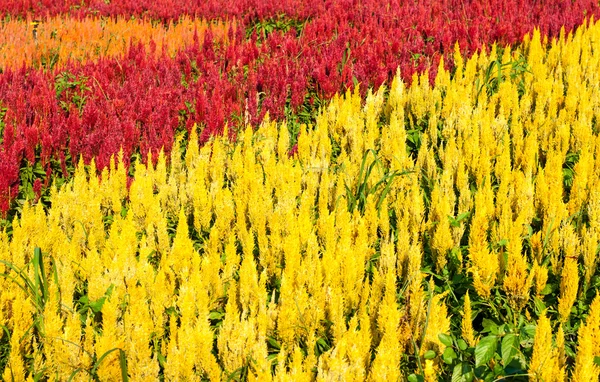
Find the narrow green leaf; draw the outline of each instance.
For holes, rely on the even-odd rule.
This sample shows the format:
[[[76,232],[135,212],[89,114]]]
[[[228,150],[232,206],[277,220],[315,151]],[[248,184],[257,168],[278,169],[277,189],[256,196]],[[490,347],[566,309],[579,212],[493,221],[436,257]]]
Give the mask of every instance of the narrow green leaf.
[[[109,355],[114,352],[118,350],[121,351],[121,349],[119,348],[113,348],[104,353],[96,362],[93,367],[92,370],[91,374],[94,375],[96,374],[99,367],[103,360]]]
[[[166,363],[166,358],[163,354],[159,353],[157,355],[158,362],[159,360],[159,365],[162,367],[164,367]]]
[[[122,349],[119,349],[120,354],[119,355],[119,361],[121,370],[122,380],[123,382],[127,382],[129,381],[128,376],[128,372],[127,361],[125,353]]]
[[[69,377],[68,382],[72,381],[79,372],[82,371],[82,370],[81,366],[80,368],[75,369]]]

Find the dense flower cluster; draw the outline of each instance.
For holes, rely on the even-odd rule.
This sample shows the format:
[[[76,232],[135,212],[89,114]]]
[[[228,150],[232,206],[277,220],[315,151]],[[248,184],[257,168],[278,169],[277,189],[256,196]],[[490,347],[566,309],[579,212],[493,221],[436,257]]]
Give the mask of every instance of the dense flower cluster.
[[[176,51],[194,44],[195,40],[203,40],[205,32],[210,28],[212,37],[217,41],[226,39],[227,28],[221,23],[210,23],[204,20],[182,17],[175,22],[169,22],[165,25],[147,20],[128,20],[123,17],[102,19],[98,18],[75,19],[70,17],[61,16],[38,21],[25,22],[16,20],[5,21],[0,27],[0,68],[18,68],[24,65],[48,70],[64,66],[67,61],[81,62],[96,61],[100,58],[115,57],[121,59],[132,45],[141,44],[145,46],[147,55],[151,53],[159,57],[164,53],[169,57],[173,57]]]
[[[246,21],[250,21],[283,14],[299,18],[312,18],[331,17],[331,11],[343,17],[356,12],[358,17],[363,9],[376,10],[383,10],[388,14],[393,13],[410,17],[412,22],[417,17],[429,12],[434,18],[413,24],[417,29],[430,23],[427,27],[435,26],[436,21],[448,22],[453,20],[470,21],[468,25],[462,25],[466,32],[471,32],[480,28],[477,24],[500,24],[499,36],[513,28],[515,22],[538,23],[545,28],[552,25],[559,27],[573,17],[577,18],[581,16],[581,12],[593,12],[598,6],[597,2],[590,0],[527,1],[515,0],[481,2],[469,0],[464,1],[450,0],[431,0],[416,2],[404,0],[394,0],[383,2],[375,0],[318,0],[309,2],[302,0],[240,0],[236,1],[216,0],[181,0],[175,2],[171,0],[65,0],[61,1],[43,0],[1,0],[0,5],[0,16],[13,16],[32,15],[40,17],[67,13],[80,16],[98,15],[103,16],[133,15],[158,19],[176,19],[185,14],[206,18],[235,18]]]
[[[5,213],[17,195],[28,187],[20,180],[23,166],[41,167],[38,172],[48,174],[38,179],[43,185],[48,185],[59,167],[65,175],[65,159],[83,156],[87,163],[95,155],[100,170],[121,147],[127,160],[136,153],[145,158],[148,151],[169,150],[175,129],[188,129],[195,123],[202,125],[201,141],[221,131],[226,123],[235,130],[247,123],[257,126],[268,112],[273,120],[290,119],[290,131],[297,132],[300,122],[311,122],[312,112],[337,92],[359,85],[362,93],[391,80],[399,67],[405,81],[410,82],[413,73],[429,70],[433,81],[441,55],[446,57],[447,70],[452,65],[452,53],[456,44],[467,55],[493,42],[503,45],[516,43],[536,26],[547,36],[558,36],[563,27],[567,32],[600,10],[596,1],[512,1],[469,2],[441,1],[424,2],[402,1],[382,2],[377,0],[314,2],[292,0],[282,1],[147,1],[60,1],[3,1],[0,6],[5,15],[26,15],[26,19],[41,18],[37,33],[39,41],[19,42],[23,55],[5,51],[3,73],[0,77],[0,212]],[[127,48],[123,54],[77,54],[73,42],[59,25],[61,20],[44,16],[70,11],[73,16],[93,17],[137,14],[167,23],[168,32],[156,27],[148,34],[149,21],[127,22],[127,34],[108,32],[113,24],[117,30],[123,27],[123,21],[92,20],[82,19],[77,25],[104,25],[98,32],[103,42],[81,41],[96,49]],[[136,44],[147,40],[187,30],[189,36],[166,44],[174,48],[184,47],[189,40],[190,19],[180,19],[185,13],[208,19],[216,17],[231,20],[202,34],[205,26],[195,25],[197,39],[185,49],[158,55]],[[10,21],[2,27],[8,32],[16,27],[22,39],[33,33],[33,26],[14,27],[21,21]],[[22,69],[19,65],[33,63],[39,68]],[[63,63],[67,53],[71,53],[71,63]],[[9,40],[7,50],[18,41]],[[163,41],[153,41],[161,48]]]
[[[51,193],[51,207],[25,205],[11,235],[0,233],[0,257],[12,278],[0,278],[0,320],[10,332],[10,352],[3,378],[16,381],[38,372],[57,379],[88,378],[84,370],[101,380],[119,380],[126,364],[131,379],[202,380],[397,380],[415,373],[430,381],[449,380],[453,374],[474,376],[466,364],[456,363],[455,349],[474,349],[475,365],[510,371],[516,365],[533,380],[598,380],[600,300],[589,286],[597,277],[597,250],[600,238],[600,48],[600,24],[592,24],[546,46],[538,30],[515,50],[493,47],[464,61],[457,49],[453,75],[440,64],[433,86],[426,72],[407,85],[398,74],[388,88],[368,93],[364,102],[358,90],[334,97],[318,116],[314,128],[301,128],[295,154],[289,155],[290,136],[285,122],[264,121],[255,130],[250,124],[238,132],[236,141],[214,136],[199,146],[194,125],[184,151],[176,144],[168,162],[162,153],[145,165],[138,161],[131,181],[122,160],[101,159],[111,164],[98,176],[95,165],[79,164],[73,181]],[[141,54],[128,57],[139,72],[153,66]],[[515,332],[489,324],[508,312]],[[94,75],[110,99],[116,93],[97,71]],[[450,307],[465,307],[457,325],[451,325]],[[103,60],[88,67],[122,73]],[[574,305],[576,300],[590,306],[587,318]],[[565,347],[566,337],[577,336],[577,348]],[[158,118],[163,112],[148,108],[145,113]],[[95,121],[86,107],[81,118]],[[94,139],[81,132],[74,139]],[[538,322],[533,328],[518,321]],[[68,121],[77,120],[73,107]],[[492,359],[498,345],[502,355]]]

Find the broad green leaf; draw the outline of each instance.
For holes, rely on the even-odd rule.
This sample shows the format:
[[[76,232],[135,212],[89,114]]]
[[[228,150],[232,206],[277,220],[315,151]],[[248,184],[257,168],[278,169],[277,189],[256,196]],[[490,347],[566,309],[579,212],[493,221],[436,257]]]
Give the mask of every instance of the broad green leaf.
[[[480,340],[475,349],[475,355],[476,367],[487,364],[492,358],[495,353],[497,345],[498,338],[494,335],[490,335]]]
[[[542,291],[539,293],[542,295],[547,295],[551,293],[552,293],[553,289],[551,284],[546,284],[546,285]]]
[[[96,301],[91,302],[89,303],[89,307],[91,308],[94,313],[99,313],[102,309],[104,302],[105,304],[106,297],[102,297]]]
[[[525,325],[520,331],[529,337],[532,338],[535,336],[536,326],[537,325],[531,324],[527,324],[529,325]]]
[[[436,355],[435,351],[431,350],[429,350],[424,353],[424,358],[427,360],[435,359]]]
[[[503,364],[505,366],[509,364],[517,353],[519,344],[519,337],[513,333],[509,333],[504,337],[502,341],[501,348]]]
[[[465,363],[459,363],[454,367],[452,377],[452,382],[473,382],[474,374],[471,366]]]
[[[483,327],[482,333],[486,333],[490,332],[494,334],[497,334],[498,328],[498,326],[494,321],[484,318],[482,323]]]
[[[457,357],[457,355],[453,348],[449,347],[447,348],[446,348],[442,356],[443,361],[447,364],[452,364]]]
[[[463,380],[462,363],[459,363],[454,367],[452,377],[452,382],[462,382]]]
[[[449,347],[452,346],[452,337],[449,335],[444,333],[440,333],[438,336],[439,339],[444,345]]]
[[[457,342],[458,347],[461,351],[465,351],[468,347],[468,344],[462,339],[458,339]]]

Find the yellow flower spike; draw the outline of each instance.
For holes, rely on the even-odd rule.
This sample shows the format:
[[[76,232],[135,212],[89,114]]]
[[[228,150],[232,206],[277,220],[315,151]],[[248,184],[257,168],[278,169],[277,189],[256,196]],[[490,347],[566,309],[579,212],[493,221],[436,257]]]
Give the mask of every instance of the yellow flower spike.
[[[179,275],[183,278],[187,278],[190,273],[195,271],[194,266],[195,261],[193,260],[196,256],[193,244],[189,236],[189,228],[187,222],[187,217],[182,208],[179,213],[176,235],[173,241],[171,252],[168,257],[168,263],[175,273]]]
[[[557,376],[559,369],[558,351],[552,344],[552,331],[550,321],[546,316],[545,312],[543,312],[537,323],[532,356],[529,366],[529,381],[543,381],[545,382],[560,381]]]
[[[125,168],[115,159],[101,177],[79,165],[72,181],[51,192],[51,208],[25,205],[10,237],[0,232],[0,257],[26,266],[35,246],[54,256],[59,282],[49,284],[52,297],[60,285],[62,312],[55,311],[55,297],[49,298],[44,312],[48,336],[60,336],[75,344],[24,337],[27,347],[16,342],[32,324],[36,308],[19,288],[0,277],[0,318],[12,330],[10,347],[23,353],[12,352],[6,361],[23,381],[30,366],[39,367],[43,358],[56,379],[67,379],[75,368],[92,369],[92,359],[116,344],[125,348],[131,379],[155,379],[161,369],[157,351],[168,360],[163,365],[165,379],[194,380],[201,374],[217,381],[248,365],[248,380],[387,379],[410,373],[399,360],[417,334],[425,331],[424,349],[444,350],[436,336],[449,330],[447,311],[440,294],[430,298],[423,288],[423,266],[443,267],[449,249],[467,241],[466,251],[456,251],[458,271],[470,272],[480,301],[497,292],[505,294],[512,307],[529,319],[536,313],[526,308],[530,288],[540,300],[552,275],[561,277],[557,310],[560,322],[568,320],[580,286],[590,284],[597,267],[596,248],[600,231],[600,146],[592,128],[597,109],[600,56],[593,48],[600,31],[594,24],[566,42],[556,41],[546,46],[538,31],[522,50],[533,71],[512,79],[504,66],[505,79],[493,95],[483,90],[475,108],[476,81],[496,56],[496,47],[463,60],[457,51],[457,71],[452,79],[441,64],[434,88],[426,75],[417,75],[410,88],[398,77],[393,80],[388,101],[381,96],[382,89],[370,92],[365,103],[356,89],[335,97],[317,118],[316,126],[302,130],[298,155],[289,158],[290,139],[286,124],[267,121],[256,130],[240,131],[237,146],[224,137],[216,137],[200,148],[193,130],[185,159],[160,155],[156,166],[135,164],[135,179],[127,190]],[[546,380],[598,378],[594,358],[600,354],[600,300],[594,300],[579,334],[575,365],[566,371],[565,341],[571,340],[559,326],[554,349],[547,318],[540,316],[530,368],[532,381],[541,373]],[[377,194],[366,196],[364,210],[348,212],[345,185],[355,185],[364,151],[376,147],[383,166],[391,171],[417,168],[414,173],[395,178],[379,211],[376,207]],[[104,297],[102,334],[90,312],[82,323],[72,297],[84,292],[93,307]],[[472,325],[471,296],[464,299],[461,335],[472,347],[478,341]],[[410,154],[406,123],[420,123],[427,117],[419,152]],[[117,353],[108,356],[98,371],[103,379],[120,378]],[[68,41],[68,32],[45,21],[38,31],[40,42],[56,29],[56,40]],[[436,359],[422,362],[428,379],[436,378],[446,367]],[[565,185],[565,162],[570,166],[573,153],[579,153],[571,184]],[[281,346],[276,374],[272,376],[269,352],[276,344]],[[371,188],[385,172],[376,166],[367,182]],[[573,226],[580,211],[587,215],[588,228]],[[518,52],[505,47],[502,62],[518,59]],[[336,163],[332,163],[332,140],[341,147]],[[331,349],[322,349],[325,336]],[[427,305],[432,307],[426,327]],[[579,257],[584,270],[578,275]],[[448,215],[461,220],[451,224]],[[397,300],[398,287],[405,298]],[[37,354],[28,349],[43,346]],[[216,340],[214,326],[220,327]]]
[[[510,303],[515,310],[520,310],[526,305],[529,300],[529,292],[533,279],[534,274],[528,271],[528,264],[526,259],[522,254],[522,245],[520,236],[522,231],[521,222],[519,221],[513,223],[510,229],[510,235],[508,245],[508,259],[506,267],[506,275],[503,281],[503,286],[509,298]]]
[[[438,373],[436,369],[435,361],[431,359],[427,359],[426,361],[425,359],[424,373],[424,377],[426,382],[434,382],[438,381]]]
[[[472,314],[470,297],[468,291],[465,297],[463,309],[463,317],[461,323],[461,328],[462,336],[469,346],[474,347],[476,344],[476,339],[474,335],[472,324]]]
[[[579,280],[577,260],[571,257],[567,257],[561,272],[560,293],[558,308],[561,322],[566,322],[568,319],[571,312],[571,308],[576,299],[579,285]]]
[[[575,381],[596,381],[600,376],[600,368],[594,363],[595,355],[595,346],[593,334],[593,329],[587,325],[581,325],[578,331],[577,350],[573,372],[571,379]]]
[[[428,320],[423,343],[420,349],[422,353],[428,350],[434,350],[438,354],[442,354],[446,347],[439,339],[439,334],[448,334],[450,331],[450,317],[448,313],[447,307],[443,300],[449,292],[447,291],[431,297],[431,301],[427,302],[430,308]],[[429,290],[434,290],[431,286]],[[429,284],[433,284],[432,280]]]
[[[398,331],[400,323],[400,313],[397,307],[396,296],[396,287],[395,282],[396,278],[394,266],[383,275],[385,279],[385,293],[379,309],[379,316],[377,320],[378,329],[382,335],[381,340],[376,351],[376,355],[370,370],[369,380],[373,381],[384,380],[398,380],[401,376],[399,366],[401,359],[401,353],[398,349]]]
[[[600,354],[600,342],[598,341],[600,338],[600,298],[598,293],[590,305],[589,310],[589,314],[586,320],[586,324],[591,332],[592,338],[595,345],[594,353],[595,355]]]
[[[566,365],[565,343],[565,339],[564,332],[562,325],[560,325],[556,337],[556,348],[557,354],[558,368],[564,370]],[[560,379],[563,380],[565,379]]]
[[[256,265],[252,256],[245,255],[240,268],[239,277],[239,298],[242,311],[242,317],[248,317],[250,314],[257,315],[259,305],[261,305],[261,301],[262,294],[259,288],[259,283]]]
[[[590,232],[590,229],[584,228],[581,235],[583,239],[581,254],[582,255],[585,272],[584,277],[584,285],[588,286],[590,282],[592,277],[596,271],[598,262],[597,249],[600,242],[600,237],[599,232]]]
[[[473,275],[473,280],[475,289],[479,296],[483,298],[488,298],[492,287],[495,283],[499,266],[498,260],[497,256],[489,251],[488,246],[487,229],[489,222],[489,213],[493,212],[491,200],[491,188],[488,180],[479,192],[475,195],[475,214],[471,223],[471,229],[469,237],[469,258],[471,262],[471,266],[469,270]]]
[[[541,298],[541,292],[545,289],[548,277],[548,269],[546,266],[538,264],[537,260],[534,260],[533,265],[531,272],[534,276],[535,280],[535,285],[536,297]]]
[[[430,217],[433,232],[431,246],[437,272],[440,274],[447,263],[447,257],[448,253],[454,246],[454,242],[451,231],[449,218],[452,217],[453,206],[451,202],[447,191],[437,187],[432,192],[431,197],[432,201]]]

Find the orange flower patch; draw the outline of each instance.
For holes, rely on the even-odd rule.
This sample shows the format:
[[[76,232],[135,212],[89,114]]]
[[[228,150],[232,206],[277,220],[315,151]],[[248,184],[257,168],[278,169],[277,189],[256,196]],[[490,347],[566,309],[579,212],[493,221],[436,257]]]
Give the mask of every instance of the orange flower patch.
[[[111,18],[94,18],[76,19],[63,16],[40,21],[28,20],[12,20],[0,26],[0,68],[4,68],[24,65],[29,66],[51,68],[62,65],[69,60],[85,61],[98,59],[102,57],[118,57],[128,50],[131,45],[140,43],[144,45],[147,51],[160,55],[164,52],[171,57],[179,50],[193,43],[195,34],[200,42],[209,29],[216,40],[227,40],[227,29],[236,26],[230,22],[213,22],[185,17],[175,22],[159,23],[141,19]],[[150,46],[155,43],[155,49]]]

